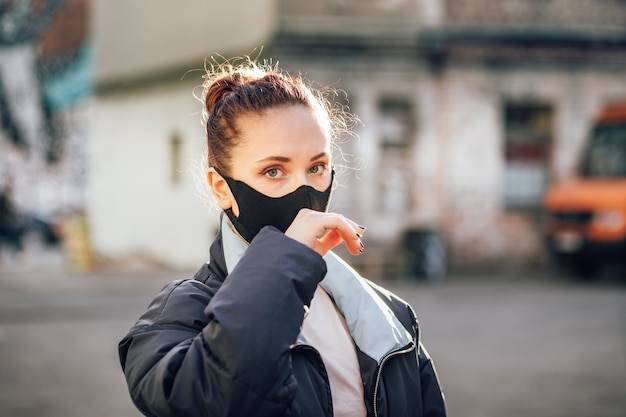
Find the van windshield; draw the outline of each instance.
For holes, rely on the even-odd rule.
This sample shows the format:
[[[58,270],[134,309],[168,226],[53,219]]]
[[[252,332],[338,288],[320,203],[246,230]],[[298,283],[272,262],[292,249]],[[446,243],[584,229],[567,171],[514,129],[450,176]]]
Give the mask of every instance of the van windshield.
[[[626,177],[626,124],[618,124],[598,127],[594,131],[586,153],[582,171],[582,176],[593,177]]]

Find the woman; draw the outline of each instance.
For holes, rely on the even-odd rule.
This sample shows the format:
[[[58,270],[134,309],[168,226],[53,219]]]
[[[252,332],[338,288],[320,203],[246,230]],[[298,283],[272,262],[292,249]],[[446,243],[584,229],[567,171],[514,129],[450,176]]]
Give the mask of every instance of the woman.
[[[433,365],[418,338],[418,325],[413,311],[405,302],[361,277],[329,250],[342,243],[354,256],[364,251],[361,238],[366,228],[339,214],[327,212],[334,175],[331,165],[331,142],[338,119],[334,118],[323,100],[298,77],[248,62],[237,66],[225,65],[211,71],[204,85],[204,94],[208,156],[207,182],[223,212],[220,232],[210,249],[210,259],[192,279],[173,282],[165,287],[119,345],[120,358],[132,399],[146,416],[445,416],[445,405]]]

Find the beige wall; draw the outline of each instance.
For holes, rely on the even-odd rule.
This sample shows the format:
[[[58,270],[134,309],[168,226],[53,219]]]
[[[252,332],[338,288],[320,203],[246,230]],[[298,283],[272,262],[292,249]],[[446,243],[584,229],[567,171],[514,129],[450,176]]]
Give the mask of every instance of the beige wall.
[[[119,261],[138,257],[179,268],[191,268],[199,265],[208,258],[208,249],[216,228],[218,215],[198,193],[204,190],[203,174],[198,168],[204,150],[204,140],[200,114],[201,104],[191,95],[192,85],[184,83],[157,88],[134,95],[102,97],[96,103],[90,159],[89,209],[93,244],[99,256]],[[175,134],[180,140],[180,155],[174,162],[171,142]],[[173,175],[178,175],[178,181],[173,180]],[[199,182],[193,177],[199,175]]]
[[[231,0],[227,1],[209,0],[186,0],[179,2],[167,0],[94,0],[92,5],[93,35],[97,57],[96,68],[99,81],[139,77],[147,73],[154,73],[162,70],[177,69],[184,65],[197,62],[199,58],[216,53],[247,53],[267,43],[273,31],[276,13],[275,0]]]

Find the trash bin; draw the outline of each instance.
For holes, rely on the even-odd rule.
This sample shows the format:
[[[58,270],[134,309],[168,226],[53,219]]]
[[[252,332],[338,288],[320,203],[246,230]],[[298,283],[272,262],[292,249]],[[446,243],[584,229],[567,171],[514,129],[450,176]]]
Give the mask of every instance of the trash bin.
[[[403,241],[403,245],[406,252],[406,276],[410,278],[421,279],[425,279],[429,281],[438,281],[444,279],[446,275],[446,253],[442,238],[436,230],[428,229],[409,229],[404,232]]]

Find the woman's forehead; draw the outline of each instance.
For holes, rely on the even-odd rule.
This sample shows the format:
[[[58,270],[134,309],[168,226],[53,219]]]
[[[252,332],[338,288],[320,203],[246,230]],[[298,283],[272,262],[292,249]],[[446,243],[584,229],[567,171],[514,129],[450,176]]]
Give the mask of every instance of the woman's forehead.
[[[260,155],[273,156],[281,156],[281,154],[304,153],[310,153],[316,155],[322,152],[330,152],[330,137],[329,133],[310,109],[301,105],[294,106],[283,106],[270,109],[262,114],[248,115],[241,117],[239,121],[240,142],[234,154],[248,154],[256,159],[264,158]]]

